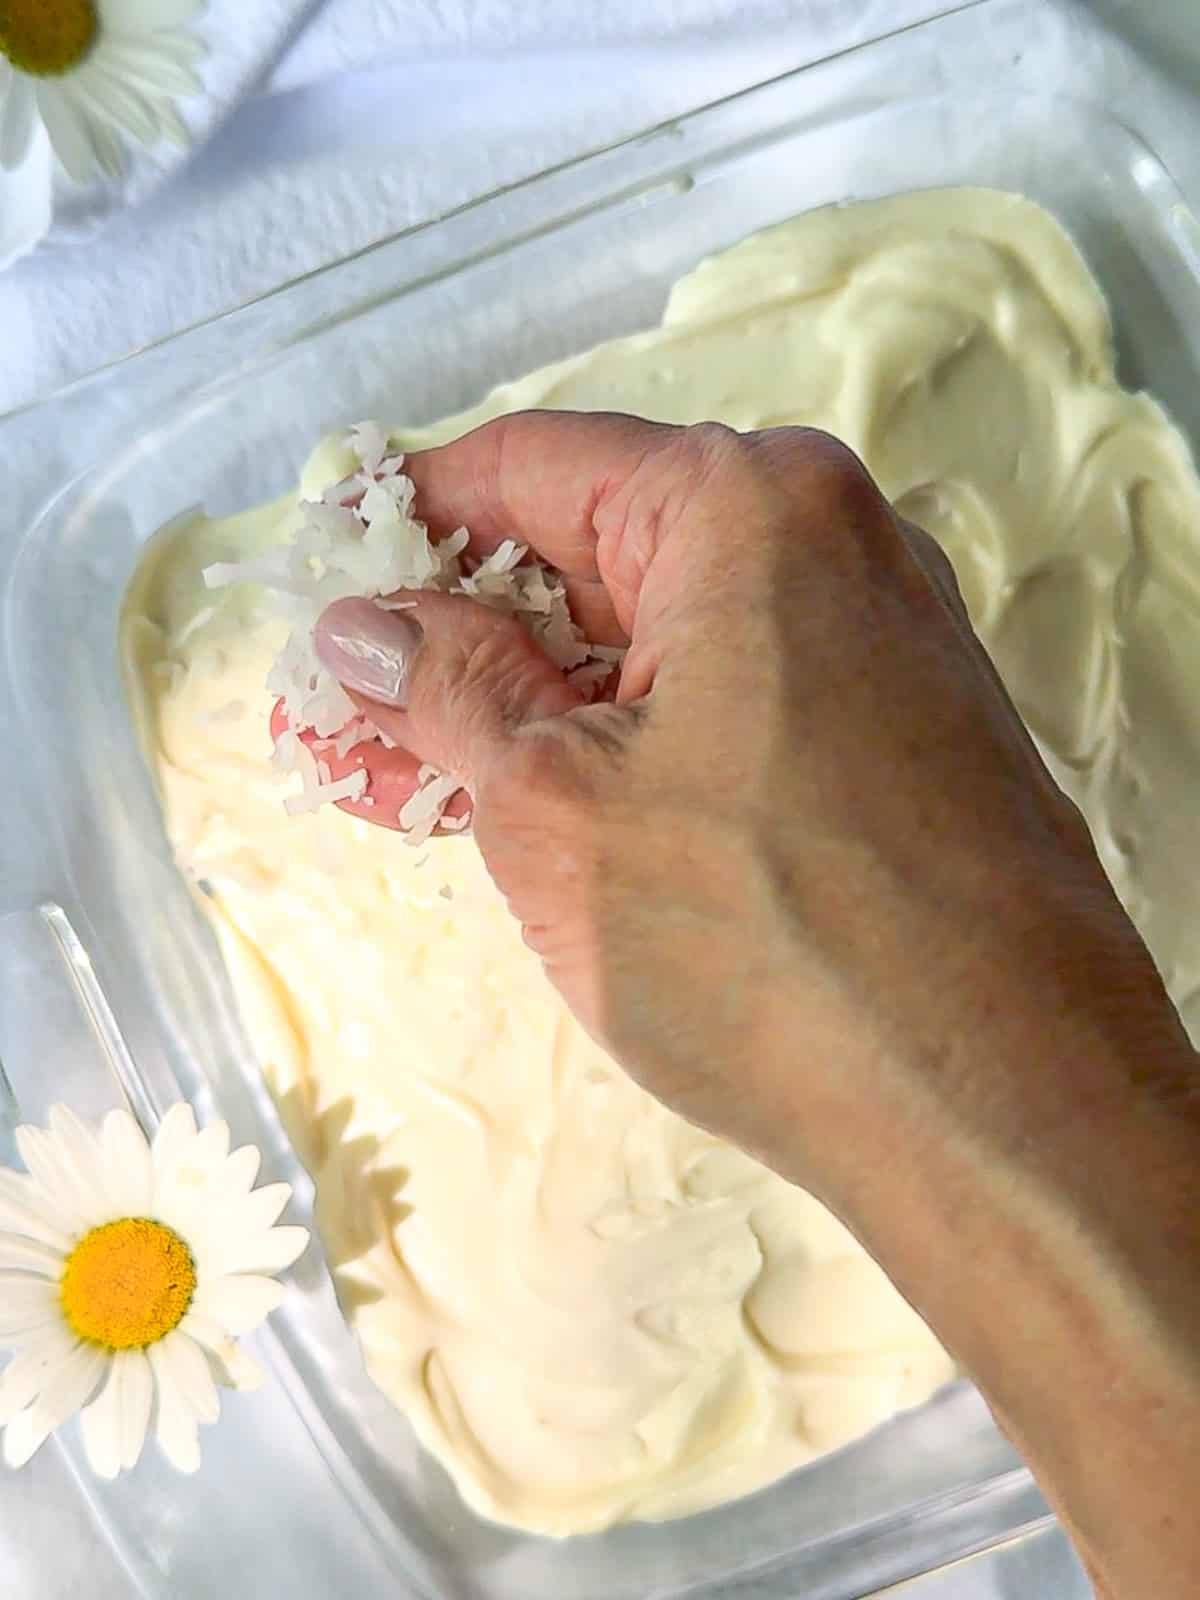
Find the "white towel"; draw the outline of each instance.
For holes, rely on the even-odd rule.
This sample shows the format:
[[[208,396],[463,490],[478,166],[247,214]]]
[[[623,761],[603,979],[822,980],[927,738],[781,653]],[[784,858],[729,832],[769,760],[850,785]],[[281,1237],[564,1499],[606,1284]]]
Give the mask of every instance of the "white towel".
[[[671,0],[650,6],[635,0],[329,0],[270,79],[278,93],[250,98],[170,182],[108,222],[99,237],[78,243],[80,218],[61,219],[44,247],[0,276],[0,413],[128,351],[482,193],[776,73],[944,8],[935,0]],[[249,70],[244,49],[238,75],[227,65],[221,79],[230,95]],[[214,0],[208,35],[218,51],[217,18],[234,0]],[[554,50],[529,43],[543,37],[567,41]],[[275,40],[288,6],[277,0]],[[474,49],[476,26],[487,54]]]
[[[190,153],[165,144],[151,152],[129,142],[129,165],[122,178],[79,185],[72,183],[51,159],[45,134],[39,134],[24,165],[14,173],[0,172],[0,269],[32,247],[45,233],[58,240],[87,238],[113,211],[141,200],[183,164]],[[196,145],[202,145],[248,95],[261,89],[277,62],[322,7],[324,0],[208,0],[207,9],[191,27],[208,45],[208,55],[198,66],[205,85],[203,94],[180,101],[179,109]]]
[[[717,45],[736,52],[777,35],[781,52],[778,69],[902,26],[911,19],[951,9],[956,0],[745,0],[545,0],[393,0],[331,0],[324,13],[315,18],[280,65],[273,84],[289,88],[319,80],[335,70],[371,66],[390,59],[426,60],[463,54],[474,56],[536,53],[601,45],[634,47],[670,41],[679,46]]]

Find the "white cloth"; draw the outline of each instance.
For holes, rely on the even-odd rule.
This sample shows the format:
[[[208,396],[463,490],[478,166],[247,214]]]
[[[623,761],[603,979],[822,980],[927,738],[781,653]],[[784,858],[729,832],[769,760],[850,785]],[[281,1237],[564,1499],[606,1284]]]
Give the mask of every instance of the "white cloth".
[[[190,153],[165,143],[151,152],[129,143],[129,165],[121,179],[74,185],[51,158],[48,140],[40,128],[25,162],[14,174],[0,170],[0,268],[21,256],[48,232],[58,240],[87,237],[111,212],[144,199],[187,160]],[[323,4],[322,0],[211,0],[191,28],[206,43],[209,53],[197,68],[204,82],[204,94],[180,100],[179,109],[197,147],[203,144],[241,101],[261,88],[275,66]]]
[[[49,240],[0,276],[0,414],[144,344],[466,200],[793,66],[946,8],[940,0],[677,0],[656,6],[496,0],[328,0],[272,77],[273,93],[249,98],[169,182],[80,237],[99,210],[79,204],[61,213]],[[246,36],[238,27],[238,66],[223,65],[219,79],[227,96],[252,79]],[[261,52],[273,50],[297,0],[273,0],[274,28],[256,28]],[[240,0],[214,0],[205,24],[213,53],[210,80],[221,60],[219,20]],[[141,165],[132,196],[153,188],[161,174]],[[209,106],[205,125],[219,121]]]
[[[482,56],[618,45],[624,49],[668,40],[675,45],[715,44],[735,50],[747,42],[777,37],[782,52],[775,71],[904,25],[906,21],[952,9],[951,0],[657,0],[641,5],[618,0],[587,5],[565,0],[430,0],[419,6],[408,0],[330,0],[325,11],[305,31],[273,77],[276,87],[293,87],[328,76],[331,72],[377,64],[389,40],[397,58],[427,60],[458,53]]]

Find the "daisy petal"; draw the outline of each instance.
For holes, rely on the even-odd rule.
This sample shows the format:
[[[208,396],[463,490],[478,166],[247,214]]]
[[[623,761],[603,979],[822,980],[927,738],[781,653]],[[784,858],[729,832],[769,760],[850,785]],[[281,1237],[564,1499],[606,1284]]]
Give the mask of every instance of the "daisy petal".
[[[157,1436],[161,1449],[168,1460],[180,1473],[191,1474],[197,1472],[201,1464],[198,1425],[191,1415],[179,1409],[160,1408],[157,1426]]]
[[[192,136],[185,122],[172,102],[164,100],[156,108],[161,130],[161,136],[179,148],[186,149],[192,145]]]
[[[105,1191],[116,1217],[135,1217],[148,1215],[153,1205],[153,1174],[149,1146],[139,1125],[128,1111],[120,1109],[109,1112],[102,1125],[101,1140]]]
[[[0,1427],[5,1424],[36,1399],[46,1383],[51,1381],[61,1362],[71,1354],[76,1342],[73,1334],[61,1325],[24,1349],[12,1359],[0,1378]]]
[[[221,1179],[223,1189],[230,1194],[236,1193],[240,1195],[249,1193],[258,1174],[261,1161],[260,1153],[256,1147],[251,1145],[244,1145],[235,1150],[227,1157]]]
[[[55,153],[70,177],[82,183],[93,177],[101,165],[93,134],[93,123],[75,103],[74,98],[59,81],[52,82],[39,82],[35,92],[39,110]]]
[[[228,1129],[224,1123],[214,1123],[200,1132],[189,1143],[176,1153],[171,1165],[160,1169],[160,1194],[179,1197],[184,1204],[201,1196],[206,1209],[213,1203],[213,1184],[225,1162],[228,1145]]]
[[[180,1324],[180,1332],[188,1335],[203,1348],[218,1368],[218,1381],[231,1388],[245,1391],[259,1388],[263,1380],[263,1373],[257,1362],[241,1350],[240,1346],[215,1323],[190,1312]]]
[[[0,1427],[7,1425],[20,1413],[32,1404],[37,1397],[42,1374],[42,1363],[30,1363],[14,1376],[14,1367],[25,1358],[28,1352],[24,1352],[13,1360],[0,1379]]]
[[[181,1331],[177,1330],[152,1348],[161,1352],[157,1370],[161,1387],[170,1389],[179,1404],[183,1406],[202,1424],[214,1424],[219,1417],[220,1401],[210,1368],[199,1345]]]
[[[194,1473],[200,1466],[198,1426],[195,1416],[183,1405],[169,1379],[164,1376],[162,1352],[163,1345],[150,1346],[148,1354],[158,1393],[156,1435],[161,1449],[167,1460],[181,1472]]]
[[[76,1204],[88,1227],[108,1219],[101,1182],[102,1160],[98,1140],[72,1110],[61,1103],[50,1107],[48,1119],[50,1138],[58,1141],[62,1165],[70,1171]]]
[[[227,1157],[229,1133],[226,1123],[218,1122],[208,1126],[188,1142],[174,1149],[169,1164],[166,1159],[157,1167],[158,1175],[156,1214],[190,1241],[197,1234],[202,1236],[208,1231],[205,1225],[220,1197],[214,1186]]]
[[[63,1253],[41,1242],[6,1234],[0,1234],[0,1270],[20,1270],[43,1276],[59,1277],[63,1269]]]
[[[207,1170],[219,1166],[228,1158],[230,1135],[228,1124],[223,1121],[216,1121],[205,1127],[197,1136],[191,1151],[189,1164]]]
[[[50,1107],[47,1119],[50,1133],[57,1138],[69,1154],[76,1168],[89,1184],[95,1180],[98,1157],[97,1141],[94,1134],[71,1108],[63,1103],[57,1102]]]
[[[97,1476],[104,1479],[113,1479],[119,1474],[121,1460],[120,1411],[121,1387],[119,1377],[119,1355],[113,1358],[107,1381],[97,1397],[81,1413],[81,1430],[88,1461]]]
[[[308,1242],[308,1230],[299,1226],[286,1226],[260,1231],[243,1238],[232,1237],[216,1246],[212,1251],[211,1268],[222,1275],[249,1272],[264,1274],[274,1274],[292,1265],[304,1251]]]
[[[150,1419],[155,1387],[150,1366],[142,1350],[129,1350],[116,1358],[121,1364],[120,1429],[120,1449],[121,1465],[124,1470],[130,1470],[136,1466],[142,1452]]]
[[[26,1349],[14,1357],[0,1377],[0,1428],[5,1425],[37,1399],[48,1370],[41,1348]]]
[[[154,35],[154,48],[161,56],[180,64],[194,64],[204,59],[208,53],[206,45],[193,35],[182,33],[158,33]]]
[[[225,1347],[233,1343],[231,1337],[213,1320],[189,1310],[179,1325],[179,1331],[187,1335],[208,1352],[224,1356]]]
[[[53,1197],[44,1195],[27,1175],[0,1168],[0,1229],[35,1239],[54,1248],[67,1249],[72,1232],[71,1223],[54,1203]]]
[[[125,151],[120,135],[115,129],[95,123],[92,128],[93,140],[101,168],[107,177],[116,179],[125,171]]]
[[[217,1381],[226,1387],[241,1392],[252,1392],[261,1388],[266,1379],[262,1367],[236,1343],[232,1343],[224,1356],[212,1355],[209,1359],[217,1364]]]
[[[21,164],[27,154],[35,125],[35,96],[27,78],[20,74],[13,73],[6,87],[0,82],[0,167],[11,171]]]
[[[175,62],[141,43],[113,40],[106,50],[105,63],[126,81],[147,92],[165,95],[175,94],[185,96],[200,93],[203,80],[189,67]]]
[[[50,1314],[37,1319],[31,1316],[24,1325],[10,1326],[7,1331],[0,1326],[0,1346],[6,1346],[15,1351],[22,1351],[35,1342],[40,1342],[56,1328],[61,1325],[61,1319],[56,1315]]]
[[[43,1437],[51,1433],[91,1399],[105,1372],[107,1357],[98,1346],[81,1343],[52,1369],[46,1371],[40,1396],[32,1409],[37,1426],[44,1430]]]
[[[211,1319],[235,1336],[257,1327],[281,1303],[285,1292],[282,1286],[270,1278],[248,1274],[220,1278],[198,1288],[193,1304],[197,1314]]]
[[[78,69],[75,78],[75,88],[81,100],[86,99],[104,119],[120,128],[144,145],[152,146],[158,142],[162,131],[155,111],[139,91],[98,60]]]
[[[45,1195],[53,1197],[56,1208],[75,1230],[85,1229],[92,1224],[85,1205],[81,1205],[79,1188],[70,1158],[58,1141],[43,1129],[21,1124],[14,1132],[19,1154],[34,1182]]]
[[[6,1466],[15,1470],[25,1465],[45,1441],[48,1433],[41,1429],[32,1410],[24,1410],[11,1421],[5,1430],[3,1455]]]
[[[281,1214],[291,1197],[291,1185],[282,1182],[266,1185],[256,1190],[238,1205],[236,1214],[238,1231],[247,1233],[271,1228]]]
[[[118,31],[127,27],[142,39],[153,29],[149,36],[154,40],[158,31],[176,27],[189,21],[203,10],[204,0],[155,0],[152,16],[148,16],[145,0],[105,0],[103,10],[105,29]]]
[[[156,1175],[161,1176],[173,1166],[180,1150],[192,1141],[196,1135],[195,1117],[191,1106],[185,1102],[176,1102],[165,1114],[153,1137],[151,1148]]]
[[[46,1322],[61,1319],[56,1286],[44,1279],[21,1276],[12,1276],[5,1279],[0,1307],[0,1339],[30,1333]]]

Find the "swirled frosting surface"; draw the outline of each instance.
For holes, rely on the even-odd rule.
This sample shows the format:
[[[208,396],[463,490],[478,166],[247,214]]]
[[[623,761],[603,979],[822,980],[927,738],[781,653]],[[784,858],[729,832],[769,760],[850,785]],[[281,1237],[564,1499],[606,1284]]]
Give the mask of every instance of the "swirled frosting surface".
[[[198,518],[153,545],[131,591],[123,629],[132,695],[178,862],[201,887],[262,1067],[317,1183],[319,1226],[370,1370],[482,1512],[556,1535],[694,1511],[760,1486],[921,1400],[954,1374],[949,1357],[842,1226],[812,1198],[664,1110],[628,1081],[571,1020],[522,942],[469,839],[435,839],[421,852],[334,810],[288,820],[268,758],[266,673],[284,628],[256,614],[253,591],[205,592],[201,568],[287,537],[294,498],[218,522]],[[398,432],[409,449],[518,406],[617,408],[677,422],[716,418],[742,428],[813,422],[853,444],[899,507],[941,540],[956,568],[973,618],[1056,774],[1085,810],[1106,866],[1196,1031],[1200,1001],[1200,488],[1183,441],[1154,402],[1116,384],[1106,306],[1081,257],[1054,221],[1026,199],[980,189],[920,193],[802,216],[703,263],[673,290],[662,325],[523,378],[433,430]],[[303,474],[310,495],[347,468],[344,446],[327,440]]]

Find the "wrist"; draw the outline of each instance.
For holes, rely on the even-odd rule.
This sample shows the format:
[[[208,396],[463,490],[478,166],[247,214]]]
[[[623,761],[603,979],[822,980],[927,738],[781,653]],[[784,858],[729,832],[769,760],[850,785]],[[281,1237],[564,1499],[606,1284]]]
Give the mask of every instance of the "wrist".
[[[972,1060],[957,1063],[971,1094],[907,1061],[879,1065],[873,1103],[862,1098],[821,1152],[821,1191],[976,1382],[1035,1473],[1096,1575],[1114,1596],[1147,1593],[1181,1598],[1200,1560],[1200,1534],[1169,1496],[1170,1486],[1191,1481],[1200,1450],[1200,1067],[1162,993],[1131,1008],[1124,1039],[1106,1018],[1054,1018],[1054,1026],[1005,1027],[978,1036]]]

